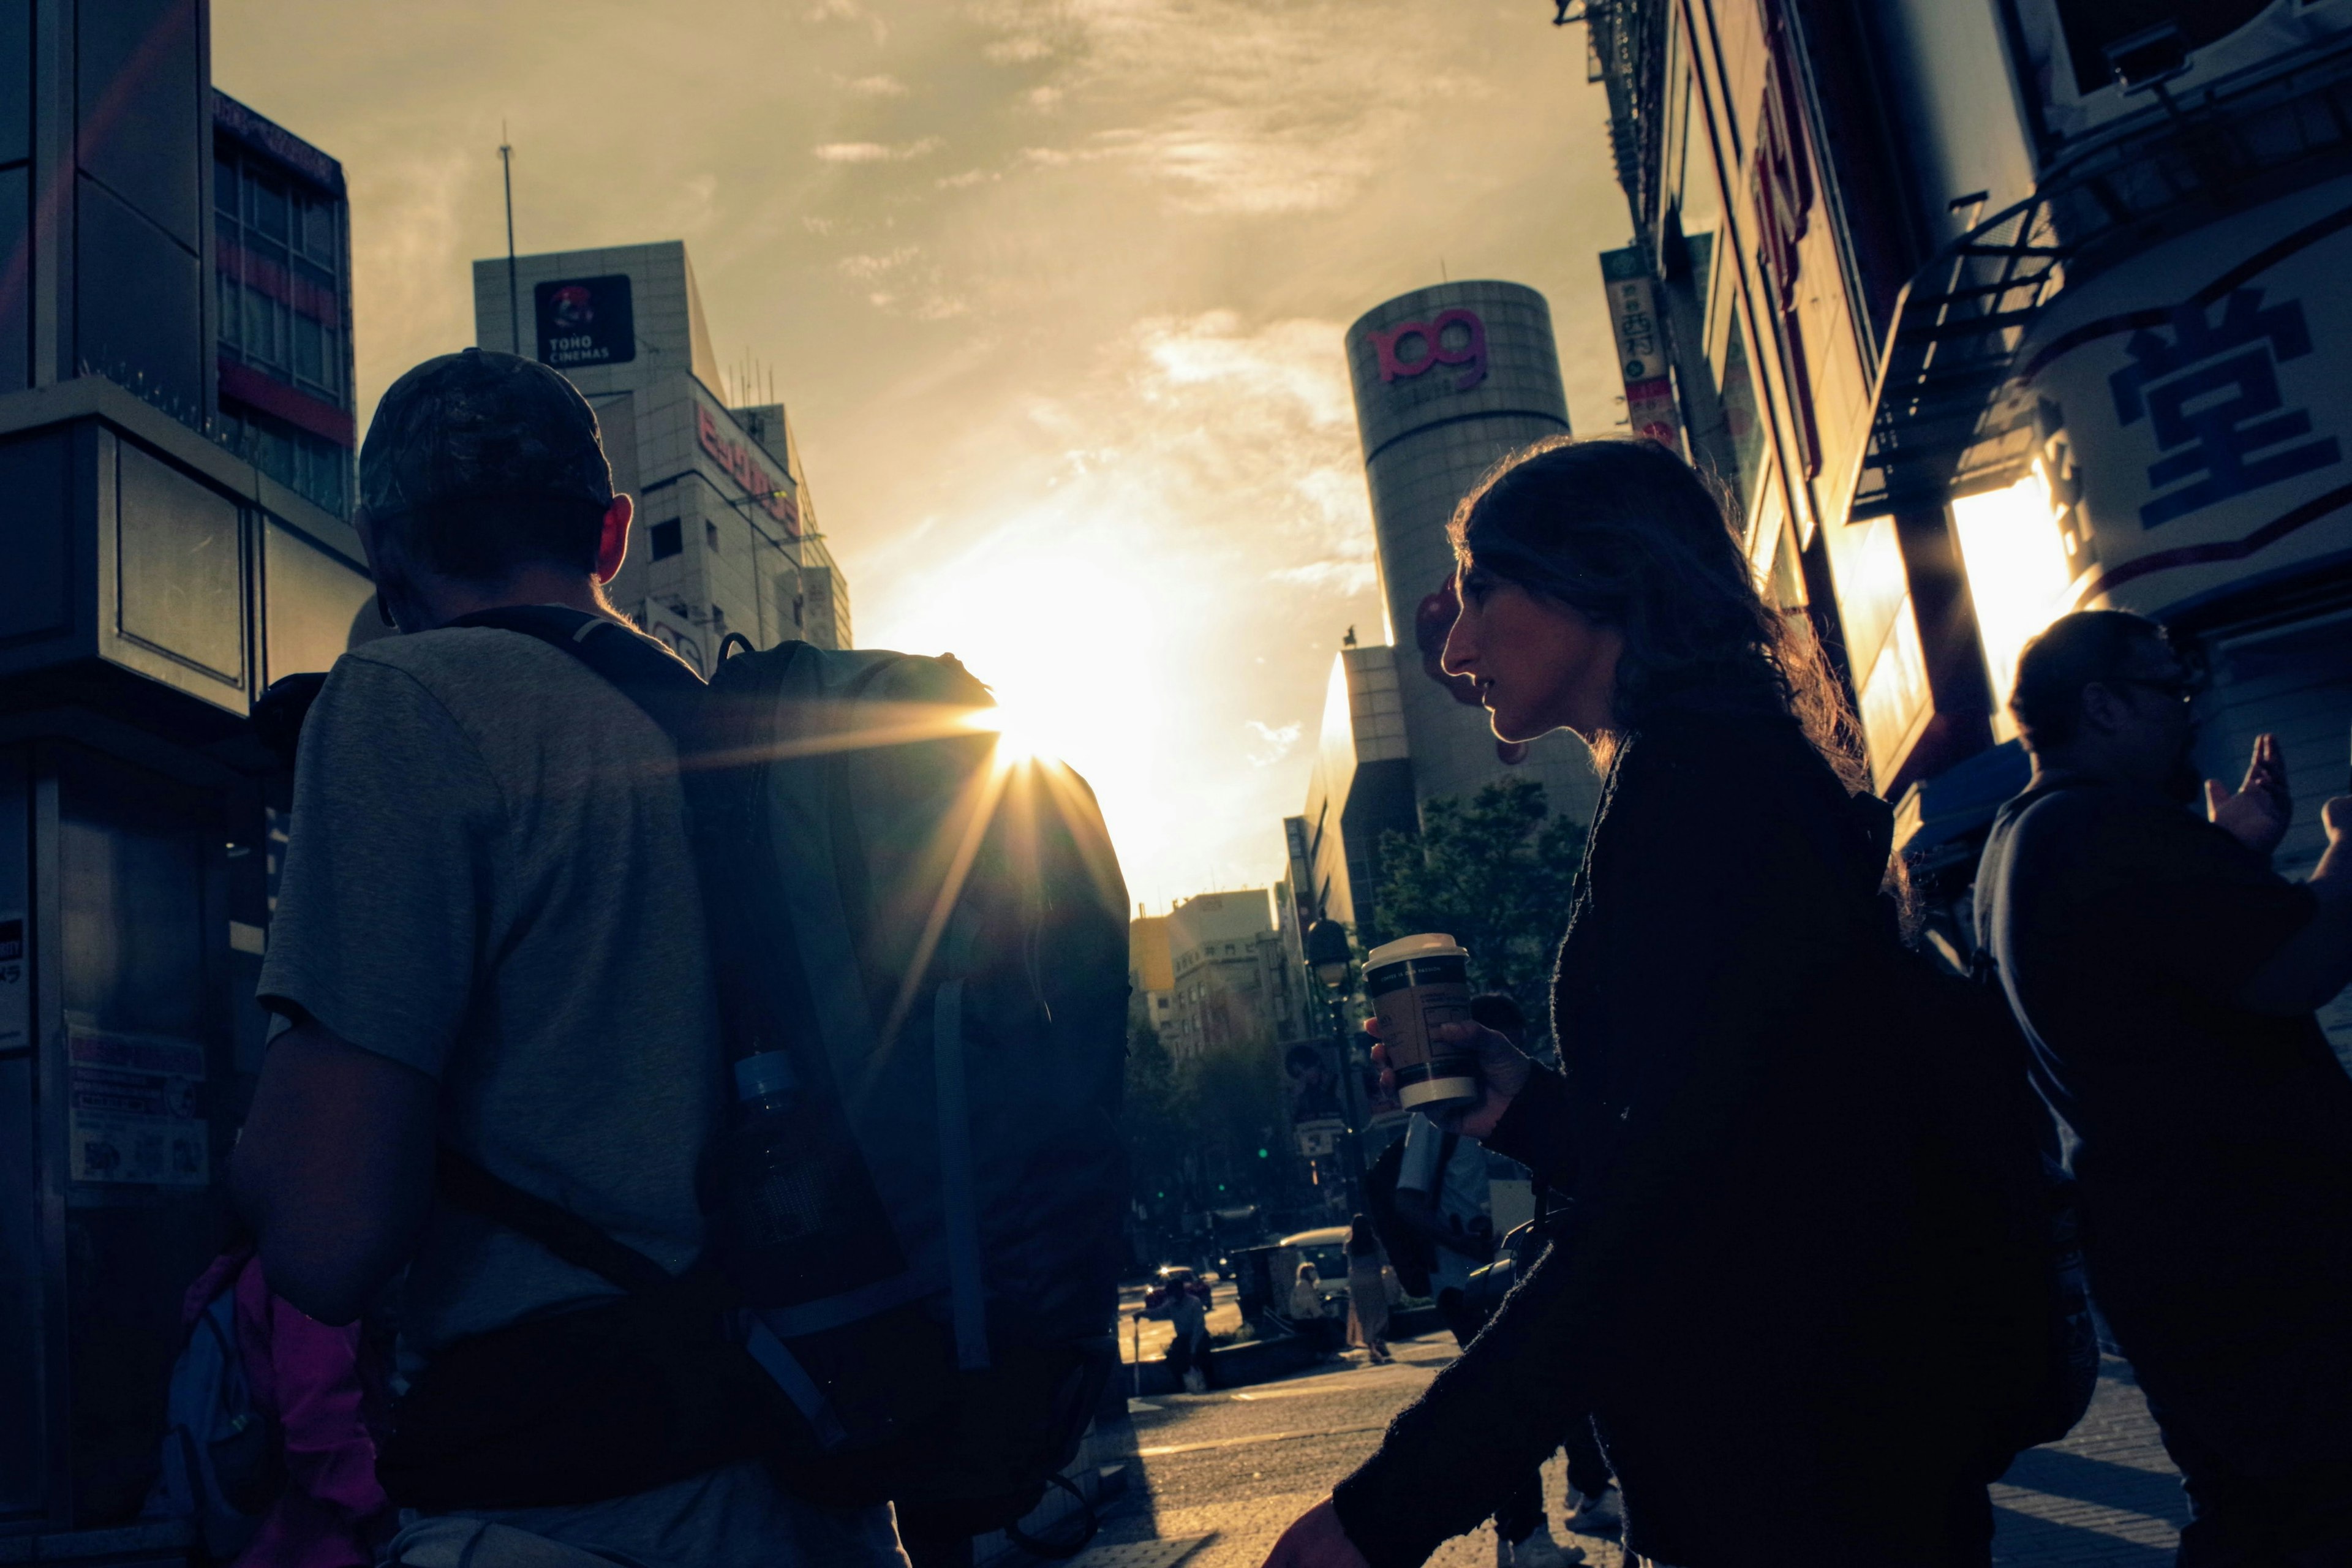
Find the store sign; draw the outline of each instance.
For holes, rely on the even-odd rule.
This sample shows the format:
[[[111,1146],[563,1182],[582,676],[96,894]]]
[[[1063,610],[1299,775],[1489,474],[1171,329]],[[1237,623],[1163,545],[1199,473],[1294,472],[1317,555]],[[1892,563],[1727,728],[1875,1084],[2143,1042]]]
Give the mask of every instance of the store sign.
[[[1438,366],[1458,368],[1462,373],[1454,378],[1453,391],[1467,391],[1486,381],[1487,374],[1486,334],[1482,318],[1468,309],[1454,307],[1426,321],[1410,321],[1368,334],[1377,354],[1383,384],[1417,377]]]
[[[1628,421],[1633,430],[1681,453],[1682,432],[1655,298],[1655,289],[1640,249],[1630,247],[1601,253],[1600,258],[1625,392]]]
[[[2339,282],[2352,264],[2352,180],[2341,180],[2212,225],[2063,293],[2021,352],[2019,395],[2032,402],[2058,525],[2081,582],[2077,603],[2098,601],[2151,613],[2226,591],[2246,580],[2352,552],[2352,418],[2340,392],[2352,372],[2352,302]]]
[[[701,448],[770,515],[783,525],[789,536],[799,537],[799,511],[793,498],[785,489],[783,481],[773,476],[745,444],[736,441],[720,428],[717,418],[707,405],[696,404],[698,442]]]
[[[632,362],[636,355],[631,280],[626,274],[545,282],[533,288],[539,360],[559,370]]]

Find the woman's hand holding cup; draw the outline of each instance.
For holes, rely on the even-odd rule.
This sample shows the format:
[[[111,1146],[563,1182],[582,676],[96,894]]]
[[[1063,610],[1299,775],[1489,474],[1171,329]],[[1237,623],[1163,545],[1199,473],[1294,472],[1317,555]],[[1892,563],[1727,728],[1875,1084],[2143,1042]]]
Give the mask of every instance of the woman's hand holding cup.
[[[1475,1049],[1482,1091],[1477,1099],[1427,1108],[1422,1112],[1441,1127],[1483,1142],[1490,1135],[1534,1070],[1535,1062],[1504,1035],[1475,1023],[1438,1024],[1430,1031],[1434,1040]],[[1381,1030],[1378,1018],[1365,1020],[1364,1030],[1375,1039],[1370,1057],[1379,1070],[1380,1093],[1386,1108],[1396,1106],[1397,1082],[1384,1046],[1379,1043]]]

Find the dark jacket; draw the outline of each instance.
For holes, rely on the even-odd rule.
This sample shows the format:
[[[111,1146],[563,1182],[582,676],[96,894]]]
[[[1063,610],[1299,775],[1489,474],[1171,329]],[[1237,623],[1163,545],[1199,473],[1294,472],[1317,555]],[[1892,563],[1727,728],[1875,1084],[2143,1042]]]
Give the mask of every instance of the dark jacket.
[[[1950,1375],[1927,1364],[1916,1343],[1928,1305],[1917,1205],[1918,1125],[1879,1004],[1891,937],[1876,888],[1885,856],[1883,806],[1877,833],[1790,720],[1717,716],[1658,721],[1625,743],[1605,785],[1555,975],[1554,1018],[1565,1074],[1538,1071],[1488,1142],[1574,1197],[1568,1241],[1536,1268],[1465,1356],[1394,1422],[1381,1450],[1336,1491],[1340,1518],[1375,1568],[1409,1568],[1479,1520],[1588,1410],[1622,1488],[1630,1550],[1691,1568],[1793,1563],[1883,1568],[1983,1561],[1990,1527],[1981,1443],[1938,1410]]]

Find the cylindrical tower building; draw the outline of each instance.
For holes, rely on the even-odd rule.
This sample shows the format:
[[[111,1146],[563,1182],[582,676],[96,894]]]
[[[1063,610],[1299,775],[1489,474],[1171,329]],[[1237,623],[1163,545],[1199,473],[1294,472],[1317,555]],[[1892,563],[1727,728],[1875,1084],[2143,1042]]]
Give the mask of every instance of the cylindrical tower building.
[[[1438,669],[1436,652],[1453,616],[1448,584],[1454,563],[1445,528],[1457,503],[1496,460],[1535,441],[1570,429],[1549,305],[1537,290],[1509,282],[1475,279],[1416,289],[1376,307],[1353,323],[1346,341],[1375,526],[1381,585],[1395,656],[1417,800],[1465,797],[1502,777],[1532,774],[1543,784],[1551,808],[1588,821],[1596,786],[1588,753],[1571,735],[1556,734],[1524,749],[1499,745],[1464,683],[1447,683]]]

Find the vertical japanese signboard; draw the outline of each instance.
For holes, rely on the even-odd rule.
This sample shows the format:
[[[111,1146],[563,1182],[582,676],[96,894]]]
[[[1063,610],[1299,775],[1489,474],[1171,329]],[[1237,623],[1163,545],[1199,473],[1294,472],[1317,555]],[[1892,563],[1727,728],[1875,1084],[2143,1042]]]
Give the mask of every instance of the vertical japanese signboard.
[[[1625,393],[1628,421],[1633,431],[1682,453],[1682,432],[1655,298],[1654,286],[1641,250],[1629,247],[1601,253],[1600,258]]]

